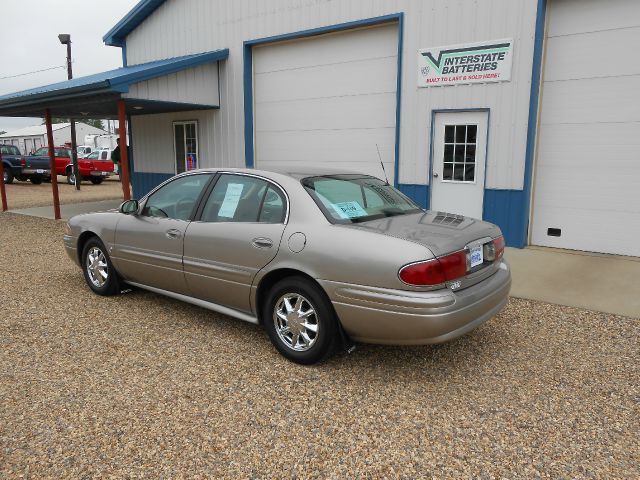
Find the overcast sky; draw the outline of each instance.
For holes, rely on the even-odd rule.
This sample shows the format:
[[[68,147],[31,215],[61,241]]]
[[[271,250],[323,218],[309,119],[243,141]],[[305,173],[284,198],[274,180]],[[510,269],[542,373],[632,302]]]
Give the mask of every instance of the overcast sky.
[[[2,0],[2,24],[0,31],[1,66],[0,71],[0,95],[66,80],[66,47],[60,44],[57,35],[61,33],[70,33],[72,41],[73,75],[78,77],[122,66],[121,48],[103,45],[102,38],[139,0]],[[32,119],[0,117],[0,130],[9,130],[42,123],[39,119]],[[11,78],[3,78],[56,66],[62,67],[53,70]]]

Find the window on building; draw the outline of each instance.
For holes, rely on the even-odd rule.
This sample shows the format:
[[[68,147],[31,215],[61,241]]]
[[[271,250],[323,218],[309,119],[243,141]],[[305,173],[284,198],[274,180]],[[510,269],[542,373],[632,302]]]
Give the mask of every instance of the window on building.
[[[445,125],[444,140],[443,177],[443,181],[462,182],[475,182],[475,173],[477,130],[477,125]]]
[[[197,121],[187,121],[183,122],[173,122],[174,134],[174,143],[176,170],[177,174],[187,171],[199,168],[198,156]]]

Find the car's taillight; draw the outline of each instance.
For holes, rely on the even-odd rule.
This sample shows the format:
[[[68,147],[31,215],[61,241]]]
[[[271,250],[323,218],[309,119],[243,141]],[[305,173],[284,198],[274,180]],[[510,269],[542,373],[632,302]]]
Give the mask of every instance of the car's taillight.
[[[504,238],[505,237],[501,236],[493,240],[493,242],[495,250],[495,260],[500,260],[502,257],[504,253],[505,243]]]
[[[407,265],[399,271],[399,277],[405,284],[420,286],[427,286],[436,285],[463,277],[467,272],[466,251],[462,250],[442,257],[422,262],[419,262]]]
[[[21,160],[21,166],[24,167],[26,166],[26,160],[27,159],[23,158]]]

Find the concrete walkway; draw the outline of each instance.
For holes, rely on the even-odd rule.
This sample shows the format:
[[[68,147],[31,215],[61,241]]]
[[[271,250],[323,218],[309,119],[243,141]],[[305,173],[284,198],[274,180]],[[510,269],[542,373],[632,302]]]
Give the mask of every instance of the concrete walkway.
[[[536,247],[530,247],[523,249],[506,248],[505,256],[512,268],[513,285],[511,292],[512,296],[627,316],[640,319],[640,258],[599,254],[575,251]]]
[[[67,220],[72,217],[79,214],[109,210],[109,209],[118,208],[122,202],[121,198],[116,200],[107,200],[88,202],[83,202],[71,204],[65,204],[60,206],[62,219]],[[54,215],[53,206],[42,206],[11,210],[8,212],[19,214],[54,219]]]

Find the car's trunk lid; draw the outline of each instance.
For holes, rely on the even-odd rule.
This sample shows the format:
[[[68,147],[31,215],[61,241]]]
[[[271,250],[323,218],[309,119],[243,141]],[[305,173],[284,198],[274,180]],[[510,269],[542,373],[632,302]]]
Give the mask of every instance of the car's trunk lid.
[[[463,249],[470,243],[485,238],[494,238],[500,235],[500,228],[490,223],[463,216],[433,211],[422,211],[418,213],[395,216],[348,225],[349,228],[356,228],[391,236],[420,244],[426,247],[436,256],[440,256]]]

